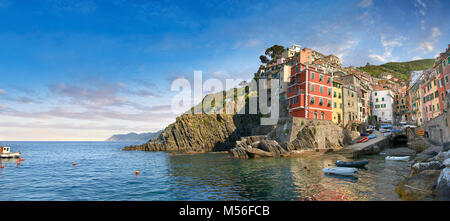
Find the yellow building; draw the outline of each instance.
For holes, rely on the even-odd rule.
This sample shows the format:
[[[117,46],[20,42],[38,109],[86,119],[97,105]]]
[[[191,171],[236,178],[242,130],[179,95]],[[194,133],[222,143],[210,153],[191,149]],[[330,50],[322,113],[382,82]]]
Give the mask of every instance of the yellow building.
[[[333,95],[332,100],[333,104],[332,109],[333,107],[333,122],[339,125],[343,123],[343,110],[342,95],[343,91],[342,82],[334,78],[333,81]]]

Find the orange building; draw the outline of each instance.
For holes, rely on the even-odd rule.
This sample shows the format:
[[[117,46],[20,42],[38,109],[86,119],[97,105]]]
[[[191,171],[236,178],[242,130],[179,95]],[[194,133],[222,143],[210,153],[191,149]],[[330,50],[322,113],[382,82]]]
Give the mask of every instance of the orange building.
[[[332,120],[332,75],[328,74],[317,68],[302,64],[293,65],[291,72],[291,79],[288,87],[287,98],[289,101],[289,112],[292,117],[301,117],[311,119],[315,119]]]

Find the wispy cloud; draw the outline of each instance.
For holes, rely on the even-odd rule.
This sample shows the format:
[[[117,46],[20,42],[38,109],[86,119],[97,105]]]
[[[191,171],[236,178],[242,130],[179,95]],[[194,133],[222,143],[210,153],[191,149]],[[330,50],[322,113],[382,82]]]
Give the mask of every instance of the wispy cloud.
[[[373,5],[373,1],[371,0],[364,0],[360,1],[357,5],[358,7],[365,8],[369,7]]]

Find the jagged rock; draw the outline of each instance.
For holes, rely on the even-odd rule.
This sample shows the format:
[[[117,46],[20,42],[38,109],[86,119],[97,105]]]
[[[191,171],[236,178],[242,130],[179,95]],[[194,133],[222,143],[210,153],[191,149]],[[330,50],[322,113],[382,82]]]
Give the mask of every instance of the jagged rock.
[[[443,165],[448,168],[450,168],[450,158],[447,159],[443,161]]]
[[[289,154],[288,153],[285,149],[284,150],[281,146],[277,141],[271,140],[264,140],[260,141],[258,148],[264,151],[272,153],[275,156],[280,156],[285,154]]]
[[[124,147],[125,150],[163,151],[201,152],[222,151],[228,150],[232,147],[235,147],[236,141],[245,136],[258,135],[262,135],[267,133],[272,130],[273,126],[260,126],[260,115],[239,115],[217,114],[185,114],[178,117],[176,122],[168,126],[156,139],[142,145]]]
[[[380,153],[381,155],[398,156],[412,156],[416,154],[416,151],[413,150],[405,147],[400,147],[402,148],[394,148],[385,150]]]
[[[429,201],[434,199],[437,182],[438,178],[440,175],[440,170],[424,170],[414,176],[406,178],[405,180],[400,181],[398,185],[396,186],[395,190],[400,196],[403,200],[412,201]]]
[[[448,167],[446,168],[444,168],[441,172],[437,182],[436,195],[436,199],[439,200],[446,201],[450,201],[450,168]],[[447,158],[446,162],[448,160]]]
[[[229,151],[232,156],[232,157],[240,159],[247,159],[250,157],[247,154],[246,149],[242,147],[239,146],[239,147],[234,148]]]
[[[445,166],[438,161],[432,161],[430,162],[416,163],[412,165],[413,173],[414,174],[420,173],[421,171],[428,170],[440,170],[444,168]]]
[[[445,152],[442,152],[442,151],[438,153],[438,156],[437,154],[435,158],[437,158],[435,159],[442,163],[443,162],[447,159],[450,158],[450,153],[449,151]]]
[[[273,157],[274,155],[273,153],[264,151],[260,149],[256,148],[253,148],[250,146],[245,150],[250,159],[251,158],[268,157]]]
[[[443,150],[442,146],[432,146],[428,148],[415,156],[417,157],[415,158],[416,162],[424,162],[428,160],[429,158],[433,158],[435,156],[440,152]]]

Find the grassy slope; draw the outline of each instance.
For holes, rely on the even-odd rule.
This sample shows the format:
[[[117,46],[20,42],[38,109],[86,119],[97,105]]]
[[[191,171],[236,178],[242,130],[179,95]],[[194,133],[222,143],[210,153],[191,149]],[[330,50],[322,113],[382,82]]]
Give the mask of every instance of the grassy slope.
[[[434,63],[434,59],[421,59],[423,60],[418,60],[406,62],[390,62],[385,64],[379,65],[371,65],[359,67],[359,69],[368,73],[377,78],[381,74],[386,72],[391,74],[396,77],[407,80],[409,76],[411,71],[418,70],[422,70],[432,68]]]

